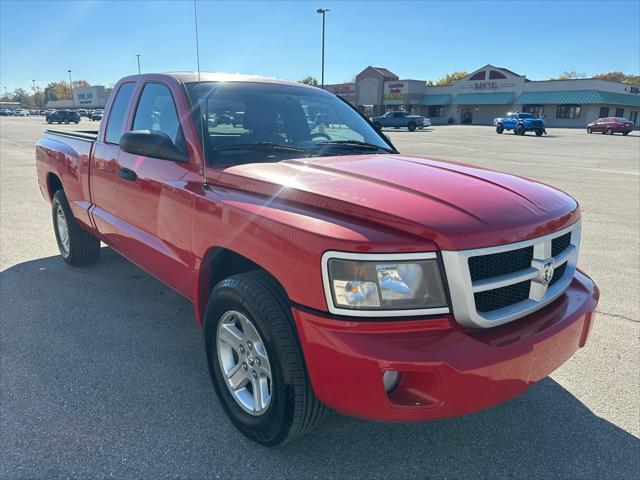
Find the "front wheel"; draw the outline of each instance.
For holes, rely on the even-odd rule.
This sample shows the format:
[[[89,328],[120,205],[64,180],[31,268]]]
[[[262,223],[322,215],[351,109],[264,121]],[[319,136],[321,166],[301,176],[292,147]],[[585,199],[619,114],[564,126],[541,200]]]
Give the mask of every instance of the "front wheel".
[[[63,123],[66,125],[70,124],[69,123],[69,120],[68,119],[64,119]]]
[[[525,130],[523,126],[522,125],[518,125],[515,130],[515,134],[518,135],[525,135]]]
[[[60,253],[65,262],[73,266],[83,266],[93,263],[98,257],[100,253],[100,241],[80,227],[74,217],[69,206],[66,196],[63,190],[58,190],[54,195],[52,202],[52,209],[54,232]]]
[[[52,124],[52,120],[48,119],[45,121],[49,124]]]
[[[416,128],[416,124],[413,122],[409,122],[407,126],[408,130],[412,132],[413,130],[414,132]]]
[[[540,136],[539,137],[543,135],[544,131],[543,129],[537,129],[535,132],[536,136]]]
[[[253,271],[236,275],[222,281],[211,292],[205,312],[204,336],[208,368],[217,395],[232,423],[249,439],[266,446],[275,446],[290,442],[315,427],[323,418],[327,409],[314,395],[306,369],[302,352],[298,343],[295,327],[286,293],[270,275],[263,271]]]
[[[622,135],[627,136],[630,132],[629,131],[626,131],[622,133],[624,134]]]
[[[374,122],[374,124],[373,125],[375,129],[379,131],[382,130],[382,124],[379,122]]]
[[[613,130],[610,128],[609,127],[606,131],[606,134],[609,135],[613,135]]]
[[[593,131],[591,127],[588,127],[587,129],[587,133],[590,134],[592,134]]]
[[[504,130],[504,127],[500,124],[499,123],[496,127],[496,133],[498,134],[502,134]]]

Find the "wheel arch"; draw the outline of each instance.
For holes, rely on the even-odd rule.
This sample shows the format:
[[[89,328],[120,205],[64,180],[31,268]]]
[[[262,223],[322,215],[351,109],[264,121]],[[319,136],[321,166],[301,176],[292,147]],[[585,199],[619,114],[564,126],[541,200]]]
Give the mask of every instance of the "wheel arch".
[[[209,295],[215,286],[221,281],[230,276],[251,271],[264,271],[274,279],[286,294],[286,290],[281,282],[267,269],[245,256],[233,250],[224,247],[216,246],[212,246],[204,254],[200,263],[196,277],[195,296],[193,303],[195,316],[198,324],[202,325],[204,321],[204,314]]]
[[[47,192],[50,200],[52,200],[55,193],[59,190],[64,190],[61,180],[57,174],[52,172],[48,172],[46,177],[47,183]]]

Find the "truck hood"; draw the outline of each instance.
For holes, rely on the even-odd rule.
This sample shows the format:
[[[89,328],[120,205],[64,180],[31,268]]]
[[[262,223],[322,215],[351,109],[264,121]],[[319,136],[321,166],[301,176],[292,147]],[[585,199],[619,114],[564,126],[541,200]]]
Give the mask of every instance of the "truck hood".
[[[215,183],[231,188],[269,197],[350,218],[357,222],[385,229],[391,229],[427,239],[437,244],[441,249],[450,250],[473,248],[516,242],[558,230],[577,221],[580,215],[577,203],[565,193],[535,181],[462,164],[439,161],[423,157],[392,154],[378,155],[336,156],[283,161],[271,164],[251,164],[229,167],[221,172]]]

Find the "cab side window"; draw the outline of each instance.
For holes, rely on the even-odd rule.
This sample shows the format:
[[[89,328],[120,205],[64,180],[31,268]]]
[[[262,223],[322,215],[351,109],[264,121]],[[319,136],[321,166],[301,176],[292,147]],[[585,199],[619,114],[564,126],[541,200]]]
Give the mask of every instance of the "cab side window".
[[[125,130],[129,104],[135,89],[135,82],[128,82],[123,84],[119,88],[110,112],[105,133],[105,142],[107,143],[118,144]]]
[[[155,83],[148,83],[144,87],[137,106],[133,126],[133,130],[148,130],[154,132],[163,132],[180,148],[184,151],[186,151],[184,138],[174,100],[170,90],[166,85]]]

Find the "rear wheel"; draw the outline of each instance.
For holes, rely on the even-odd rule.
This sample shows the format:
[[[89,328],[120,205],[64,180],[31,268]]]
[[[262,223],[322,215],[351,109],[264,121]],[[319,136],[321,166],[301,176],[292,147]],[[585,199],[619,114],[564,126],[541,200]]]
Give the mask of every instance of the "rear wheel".
[[[504,130],[504,126],[503,128],[502,124],[498,124],[496,127],[496,133],[498,134],[502,134]]]
[[[63,190],[58,190],[54,195],[52,202],[52,210],[54,230],[59,250],[61,255],[65,262],[73,266],[83,266],[93,263],[98,257],[100,253],[100,241],[79,226],[72,213]]]
[[[627,136],[630,132],[629,131],[626,131],[622,133],[624,134],[622,135]]]
[[[523,135],[525,134],[525,130],[523,126],[522,125],[518,125],[515,130],[515,134],[518,135]]]
[[[282,288],[270,275],[262,271],[254,271],[233,276],[219,283],[212,291],[207,304],[204,331],[207,361],[210,375],[218,397],[233,424],[249,439],[266,446],[275,446],[290,442],[315,427],[323,418],[328,409],[314,396],[305,366],[303,355],[298,343],[295,327],[286,295]]]
[[[68,123],[69,125],[69,121],[68,119],[64,119],[63,122],[63,123],[67,125]]]
[[[46,121],[48,124],[52,124],[52,120],[51,119],[47,119]]]
[[[379,122],[374,122],[374,124],[373,125],[376,130],[381,130],[382,128],[382,124]]]
[[[407,126],[408,130],[411,131],[415,131],[416,128],[416,124],[413,122],[409,122]]]
[[[610,128],[609,127],[606,131],[606,134],[609,135],[613,135],[613,130]]]
[[[587,127],[587,132],[588,134],[592,134],[593,131],[591,127]]]

